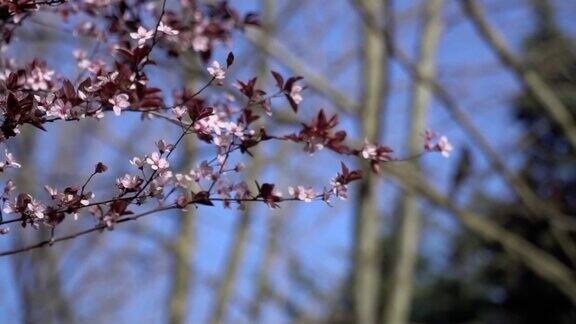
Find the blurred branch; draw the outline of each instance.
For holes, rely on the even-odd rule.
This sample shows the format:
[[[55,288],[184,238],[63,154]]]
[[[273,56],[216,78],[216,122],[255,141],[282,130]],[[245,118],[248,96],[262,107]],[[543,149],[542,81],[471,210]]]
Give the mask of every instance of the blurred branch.
[[[187,210],[182,210],[176,222],[176,229],[177,233],[172,244],[171,255],[172,253],[172,261],[171,290],[169,300],[169,323],[173,324],[186,323],[186,313],[191,286],[193,282],[191,267],[195,246],[195,237],[194,233],[195,227],[196,212],[193,208]],[[181,163],[186,167],[191,167],[195,154],[196,141],[191,137],[186,137],[184,145],[184,161]]]
[[[358,187],[355,205],[355,230],[353,251],[354,255],[354,267],[352,275],[352,301],[355,323],[376,323],[378,315],[380,276],[380,253],[379,249],[380,223],[379,212],[377,206],[377,194],[378,177],[367,176],[362,179]],[[368,142],[375,143],[380,141],[382,127],[380,122],[388,89],[388,59],[382,32],[364,25],[362,44],[362,67],[361,71],[362,85],[362,91],[359,115],[362,135]],[[383,19],[386,11],[387,1],[373,0],[356,0],[359,4],[377,15],[378,19]],[[369,175],[372,170],[369,161],[362,161],[362,173]]]
[[[460,209],[453,204],[448,198],[443,196],[433,188],[407,164],[401,166],[397,164],[384,168],[386,174],[391,174],[407,190],[421,195],[432,203],[447,210],[461,221],[463,225],[486,241],[498,243],[507,253],[516,258],[537,275],[549,282],[562,292],[576,305],[576,278],[573,272],[561,262],[543,250],[518,235],[503,228],[491,221],[486,216],[477,214],[473,212]]]
[[[386,37],[387,47],[391,56],[394,57],[404,71],[409,74],[412,79],[428,87],[439,101],[444,106],[454,119],[471,138],[488,159],[492,167],[502,176],[515,192],[531,214],[536,217],[543,217],[548,219],[552,225],[564,230],[576,230],[576,222],[570,217],[562,213],[545,201],[539,198],[529,185],[520,175],[512,173],[507,167],[500,157],[500,154],[494,150],[484,136],[476,127],[472,121],[464,112],[457,102],[440,83],[433,78],[425,77],[411,62],[407,55],[394,45],[394,41],[384,28],[379,27],[379,25],[368,11],[362,7],[355,6],[360,14],[365,18],[364,20],[368,26],[375,29],[382,30]]]
[[[234,236],[231,242],[229,254],[226,261],[218,288],[216,292],[214,308],[210,317],[210,323],[218,324],[223,322],[226,314],[226,309],[230,302],[233,296],[233,289],[235,285],[239,268],[244,255],[249,232],[253,209],[250,205],[246,205],[241,212],[240,218],[234,230]],[[255,153],[259,151],[255,149],[254,154],[249,169],[247,179],[254,179],[261,171],[263,162],[261,154]]]
[[[395,259],[392,263],[393,271],[390,281],[391,285],[383,316],[385,323],[408,323],[410,318],[410,310],[412,294],[413,279],[418,253],[419,234],[421,225],[421,216],[418,206],[418,199],[410,193],[402,196],[402,213],[400,218],[401,222]],[[424,10],[424,21],[421,31],[422,35],[419,47],[419,61],[416,68],[420,73],[430,79],[434,74],[434,59],[442,25],[441,16],[443,0],[429,0]],[[421,149],[421,133],[426,126],[427,107],[430,103],[430,90],[419,82],[415,82],[411,100],[411,116],[408,126],[410,133],[407,139],[410,155],[417,155]],[[416,171],[420,174],[419,162],[415,162]]]
[[[519,80],[523,83],[530,94],[540,103],[551,119],[557,123],[562,130],[571,146],[576,152],[576,125],[573,117],[566,107],[553,91],[535,71],[523,65],[508,48],[503,38],[490,25],[481,9],[474,0],[463,0],[461,4],[465,12],[486,42],[497,55],[501,62],[512,69]],[[553,227],[551,231],[556,240],[562,249],[574,264],[576,264],[576,249],[572,240],[563,228]]]
[[[187,310],[188,300],[195,276],[192,272],[193,256],[195,255],[196,241],[195,233],[196,227],[196,211],[192,209],[187,210],[182,210],[176,222],[176,226],[177,234],[172,244],[172,258],[173,262],[172,275],[172,284],[169,302],[169,322],[173,324],[185,323]],[[183,80],[187,88],[193,89],[197,79],[202,77],[197,59],[194,55],[188,54],[181,58],[182,65],[187,67],[182,72]],[[184,148],[182,164],[183,168],[192,168],[196,152],[196,140],[191,137],[186,137],[184,141]],[[181,124],[181,121],[176,121],[177,124]]]
[[[267,43],[262,42],[264,32],[260,29],[248,27],[245,32],[245,36],[260,49],[268,54],[290,69],[296,74],[304,77],[306,84],[333,102],[333,104],[343,112],[352,114],[358,110],[358,106],[352,102],[337,89],[336,89],[323,77],[315,72],[301,60],[295,56],[282,44],[276,39],[272,37],[267,37]]]
[[[266,297],[269,293],[270,287],[269,283],[273,262],[277,252],[278,252],[278,239],[277,237],[283,224],[282,215],[272,215],[268,220],[266,245],[265,252],[256,274],[256,291],[254,299],[250,305],[249,310],[250,319],[254,322],[258,322],[260,316],[262,305]]]
[[[35,286],[34,281],[40,268],[41,263],[36,256],[25,255],[21,255],[12,259],[13,272],[17,274],[23,274],[16,278],[15,282],[19,300],[22,306],[21,312],[22,321],[26,323],[30,323],[34,322],[35,318],[34,314],[39,310],[34,307],[36,299],[33,289],[29,286]],[[31,190],[33,187],[33,180],[36,174],[36,169],[34,164],[30,163],[33,159],[33,155],[28,152],[33,152],[35,136],[35,133],[30,131],[30,129],[26,129],[22,135],[21,140],[16,148],[29,154],[22,154],[21,163],[27,166],[27,172],[19,172],[17,176],[16,180],[20,185],[20,190]],[[11,244],[17,246],[26,244],[26,235],[18,235],[11,238]],[[34,233],[33,238],[37,237],[38,233]]]
[[[172,246],[172,253],[173,265],[171,278],[172,282],[169,304],[169,323],[185,323],[188,300],[191,284],[193,282],[191,269],[192,255],[194,252],[194,236],[193,232],[194,228],[195,211],[191,209],[190,210],[181,212],[177,222],[177,234]]]
[[[278,236],[282,222],[282,214],[272,213],[267,220],[265,245],[262,259],[257,268],[254,282],[255,290],[254,297],[248,307],[248,314],[251,322],[259,322],[262,307],[269,290],[269,286],[270,274],[274,259],[278,251]],[[275,33],[276,29],[276,15],[275,13],[276,1],[272,0],[260,0],[260,4],[262,8],[262,14],[263,24],[260,43],[267,47],[270,39]],[[259,79],[264,82],[268,80],[269,60],[267,50],[260,53],[259,62]],[[278,114],[274,114],[274,120],[278,120]],[[279,156],[284,154],[277,154]]]
[[[90,228],[67,235],[55,238],[45,240],[26,246],[5,251],[0,253],[0,257],[17,254],[37,249],[48,246],[51,246],[56,243],[66,241],[89,234],[97,231],[101,232],[107,228],[106,224],[101,224]],[[178,209],[182,208],[174,204],[170,205],[162,206],[143,213],[119,219],[116,223],[122,223],[136,220],[143,217],[163,211],[174,209]]]
[[[244,253],[252,216],[253,209],[247,205],[241,212],[241,216],[235,229],[234,236],[230,249],[230,253],[216,293],[216,303],[209,322],[217,324],[224,321],[226,313],[226,309],[233,297],[232,290],[234,287],[238,272]],[[270,0],[259,1],[263,10],[263,26],[259,29],[260,33],[256,34],[253,39],[249,38],[259,46],[264,53],[269,53],[271,49],[275,45],[271,44],[274,28],[274,2]],[[261,170],[264,162],[260,154],[255,154],[251,162],[249,172],[249,177],[254,178]],[[265,82],[268,74],[268,61],[266,55],[259,56],[259,68],[258,72],[260,82]],[[257,306],[259,302],[257,297],[255,304],[250,305],[250,316],[257,316],[258,310]],[[258,278],[258,290],[263,286]],[[262,278],[264,283],[268,278]]]
[[[505,41],[489,23],[482,10],[474,0],[464,0],[460,2],[464,11],[485,41],[497,56],[503,65],[507,66],[513,70],[516,76],[524,85],[528,91],[542,106],[552,120],[554,120],[563,132],[574,150],[576,150],[576,126],[573,116],[554,92],[538,74],[537,72],[524,65],[508,48]]]

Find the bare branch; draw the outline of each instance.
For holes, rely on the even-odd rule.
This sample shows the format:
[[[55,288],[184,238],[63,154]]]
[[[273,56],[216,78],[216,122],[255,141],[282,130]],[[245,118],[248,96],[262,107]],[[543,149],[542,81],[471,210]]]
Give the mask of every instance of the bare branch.
[[[460,2],[465,12],[478,31],[485,41],[492,49],[503,64],[511,69],[533,97],[537,99],[553,121],[560,127],[574,150],[576,151],[576,124],[573,116],[568,109],[544,80],[540,76],[537,72],[529,68],[522,63],[520,59],[516,58],[507,46],[504,39],[498,33],[490,24],[486,18],[482,10],[474,0],[464,0]]]

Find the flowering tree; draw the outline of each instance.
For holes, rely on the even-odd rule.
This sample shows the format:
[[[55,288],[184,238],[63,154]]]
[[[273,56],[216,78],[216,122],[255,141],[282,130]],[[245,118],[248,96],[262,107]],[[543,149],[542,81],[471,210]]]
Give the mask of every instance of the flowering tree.
[[[79,72],[76,80],[66,78],[48,66],[40,57],[28,63],[8,58],[3,58],[0,141],[6,143],[19,135],[22,129],[31,126],[44,131],[46,123],[70,123],[85,119],[101,120],[108,112],[120,118],[133,113],[140,113],[143,119],[161,118],[179,130],[179,137],[172,139],[159,139],[151,151],[135,157],[126,157],[135,170],[118,178],[105,197],[96,197],[90,189],[91,181],[100,174],[111,171],[102,162],[94,161],[93,172],[85,175],[86,181],[62,189],[44,185],[48,199],[42,199],[17,190],[18,184],[7,179],[2,197],[1,234],[8,234],[12,222],[31,228],[48,227],[52,234],[50,240],[0,253],[4,256],[40,247],[89,233],[113,228],[118,224],[170,209],[181,209],[221,203],[224,208],[243,208],[248,203],[263,203],[274,209],[286,200],[308,202],[319,200],[329,204],[333,198],[346,199],[349,182],[372,175],[350,170],[343,162],[339,174],[324,184],[279,188],[273,183],[257,182],[253,186],[242,179],[243,163],[230,164],[233,155],[252,155],[251,149],[264,143],[289,142],[302,146],[306,153],[311,154],[324,149],[369,160],[374,172],[379,172],[379,164],[402,160],[394,156],[391,147],[368,142],[356,148],[346,143],[346,130],[338,130],[338,115],[329,115],[321,108],[313,120],[302,122],[301,130],[277,135],[264,125],[254,127],[255,121],[274,115],[274,100],[286,100],[295,114],[303,101],[304,81],[298,75],[286,78],[277,72],[271,71],[275,83],[265,90],[256,86],[257,77],[244,81],[228,82],[226,72],[233,67],[234,55],[230,52],[224,64],[211,59],[212,51],[221,43],[229,43],[233,30],[241,30],[247,25],[258,25],[257,16],[251,13],[242,17],[224,2],[213,5],[200,5],[192,1],[184,1],[180,12],[169,10],[166,2],[89,0],[76,2],[19,0],[2,2],[0,6],[3,47],[10,47],[12,35],[38,11],[51,10],[68,20],[81,19],[74,33],[94,38],[109,47],[109,57],[98,57],[82,51],[75,51],[74,55]],[[207,65],[208,81],[198,89],[173,89],[171,97],[155,85],[154,79],[149,77],[149,71],[154,69],[154,55],[160,51],[174,58],[188,51],[196,52]],[[175,170],[171,165],[171,157],[186,136],[191,136],[213,149],[213,159],[198,162],[198,167],[190,170]],[[55,234],[60,223],[89,215],[96,219],[96,225],[83,231],[59,236]],[[426,131],[421,152],[438,151],[447,157],[452,147],[444,136],[435,142],[435,134]],[[204,96],[206,89],[221,90],[227,83],[235,86],[243,96],[242,103],[237,103],[220,96],[212,100]],[[7,149],[0,170],[5,177],[8,172],[26,172],[26,165],[21,165]],[[134,213],[136,206],[149,207],[145,212]]]
[[[105,0],[63,1],[5,0],[0,3],[0,22],[3,49],[10,49],[13,34],[39,12],[51,11],[68,21],[80,21],[74,30],[75,36],[95,38],[109,49],[106,55],[99,56],[79,50],[73,52],[79,72],[76,79],[66,78],[63,73],[51,69],[40,56],[30,62],[22,62],[10,57],[2,58],[0,105],[1,109],[0,141],[5,145],[20,135],[22,129],[32,127],[44,132],[47,123],[74,123],[80,120],[100,121],[107,113],[121,118],[137,112],[143,119],[160,118],[180,131],[176,138],[159,139],[150,151],[134,157],[125,157],[134,169],[110,184],[106,196],[98,197],[90,189],[93,179],[110,170],[103,162],[94,161],[92,171],[84,176],[86,181],[59,188],[41,184],[47,192],[46,200],[18,190],[18,184],[7,178],[2,197],[1,234],[8,234],[12,224],[34,229],[45,227],[51,231],[51,239],[0,253],[4,256],[42,247],[90,233],[113,228],[119,224],[171,209],[195,208],[200,205],[244,208],[249,203],[262,203],[277,209],[285,201],[322,201],[329,205],[332,199],[346,199],[350,182],[373,175],[350,169],[336,157],[333,164],[340,165],[340,172],[327,183],[280,188],[273,183],[257,180],[254,185],[243,180],[243,171],[256,146],[286,141],[302,147],[305,155],[326,149],[343,156],[356,156],[369,161],[373,172],[379,172],[380,164],[415,158],[421,154],[398,159],[390,147],[367,141],[361,147],[346,142],[346,131],[338,129],[339,119],[320,108],[312,120],[302,121],[300,129],[285,133],[277,133],[266,128],[266,120],[276,113],[275,101],[286,100],[295,115],[304,99],[305,80],[298,76],[287,77],[271,70],[274,82],[266,89],[258,88],[256,77],[233,82],[226,79],[228,70],[234,67],[234,56],[230,51],[225,62],[213,61],[212,54],[220,44],[230,44],[233,30],[242,31],[246,25],[259,26],[257,16],[252,13],[241,16],[225,2],[209,5],[201,5],[192,0],[182,1],[179,10],[171,10],[168,1],[115,1]],[[170,94],[160,89],[151,74],[154,68],[156,54],[174,58],[189,52],[195,52],[205,65],[209,80],[198,88],[172,88]],[[192,137],[213,151],[213,158],[197,162],[198,167],[190,170],[175,170],[171,164],[171,157],[180,147],[184,137]],[[435,133],[423,130],[422,152],[440,152],[447,157],[453,147],[443,135],[437,142]],[[94,226],[75,233],[56,233],[60,223],[76,220],[81,217],[92,217],[97,221]],[[4,161],[0,162],[0,170],[5,178],[13,172],[26,172],[26,165],[19,164],[13,154],[6,150]],[[237,88],[243,98],[229,98],[224,90],[229,85]],[[247,162],[231,162],[241,155],[249,156]],[[207,90],[220,93],[217,97],[205,96]]]
[[[536,182],[517,165],[525,157],[552,161],[548,151],[525,152],[522,134],[500,136],[512,126],[505,112],[482,105],[484,97],[506,106],[517,85],[501,77],[505,69],[515,76],[558,140],[558,154],[574,146],[574,124],[562,90],[551,86],[559,80],[568,87],[570,59],[551,59],[561,46],[551,41],[541,59],[524,61],[510,41],[527,33],[525,14],[505,14],[503,10],[534,6],[544,22],[553,21],[552,7],[562,5],[562,16],[575,9],[568,1],[513,2],[462,0],[460,12],[443,0],[395,2],[391,0],[318,1],[276,0],[231,1],[197,0],[0,0],[0,172],[1,176],[0,237],[0,264],[0,285],[5,288],[0,310],[20,315],[25,323],[53,318],[58,322],[108,321],[127,312],[125,305],[143,299],[167,300],[166,310],[138,308],[138,316],[169,318],[171,323],[184,323],[189,315],[219,323],[230,317],[269,322],[269,315],[314,322],[404,323],[429,320],[418,316],[420,299],[435,308],[435,299],[418,293],[427,270],[417,267],[419,259],[445,258],[445,253],[423,251],[419,245],[437,237],[436,223],[450,217],[470,232],[452,244],[458,250],[475,235],[480,239],[477,252],[496,252],[531,271],[530,280],[565,299],[556,304],[572,305],[576,300],[574,224],[564,196],[539,168]],[[538,229],[536,237],[508,223],[477,201],[478,194],[503,206],[514,206],[511,217]],[[439,156],[429,160],[418,158],[431,151],[448,158],[453,148],[446,137],[425,129],[428,123],[458,137],[460,155],[448,164]],[[441,296],[455,296],[455,310],[468,302],[440,285]],[[442,230],[440,244],[445,244],[461,229]],[[521,21],[523,28],[500,30],[499,23],[515,24]],[[553,30],[540,23],[547,45]],[[443,275],[460,261],[438,267]],[[469,20],[477,29],[461,28]],[[457,274],[462,283],[471,277]],[[452,35],[444,39],[443,26]],[[562,169],[558,182],[566,180]]]

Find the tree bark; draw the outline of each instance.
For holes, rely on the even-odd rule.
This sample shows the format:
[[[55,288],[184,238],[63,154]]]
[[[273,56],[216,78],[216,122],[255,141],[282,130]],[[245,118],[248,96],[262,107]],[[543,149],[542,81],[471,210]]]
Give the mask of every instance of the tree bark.
[[[186,323],[187,306],[193,281],[191,268],[195,247],[195,225],[196,215],[194,207],[190,207],[181,211],[176,223],[177,234],[174,240],[172,248],[172,257],[173,263],[171,276],[172,280],[171,291],[169,299],[169,322],[172,324]],[[193,137],[187,137],[185,141],[185,151],[186,160],[184,165],[192,165],[193,156],[195,152],[195,145]]]
[[[174,324],[186,323],[187,307],[191,289],[194,282],[193,274],[191,269],[194,258],[195,252],[196,237],[195,233],[196,227],[196,210],[192,207],[181,211],[179,216],[176,221],[176,227],[177,233],[172,244],[172,279],[168,303],[169,311],[169,323]],[[194,167],[194,158],[196,151],[196,139],[190,135],[184,138],[184,151],[182,165],[189,168]],[[196,72],[192,69],[187,69],[184,76],[189,87],[191,87],[195,84]],[[192,54],[182,58],[189,62],[191,66],[197,66],[196,59]]]
[[[360,183],[356,198],[355,221],[354,265],[352,287],[354,322],[359,323],[375,323],[378,315],[380,276],[380,255],[379,251],[380,223],[377,205],[377,194],[378,177],[373,176],[369,163],[363,161],[361,168],[365,175]],[[360,113],[360,123],[363,137],[369,141],[375,143],[380,141],[382,129],[380,121],[388,87],[387,72],[387,57],[382,32],[364,25],[363,30],[362,57],[363,63],[362,72],[363,86]],[[359,5],[374,13],[380,18],[384,18],[385,3],[379,0],[358,0]]]
[[[383,315],[384,323],[399,324],[409,323],[414,273],[417,260],[421,218],[417,197],[407,192],[402,198],[402,203],[398,247],[393,265],[393,273],[390,281],[391,285],[387,303]],[[416,67],[422,75],[431,78],[434,74],[434,60],[441,29],[441,11],[444,0],[430,0],[426,4],[422,29],[422,36],[419,49],[419,61]],[[410,133],[407,140],[407,144],[411,155],[417,155],[422,149],[421,133],[426,127],[427,108],[430,102],[431,92],[419,82],[415,80],[411,101],[411,116],[408,127]],[[420,172],[419,162],[414,162],[415,169]]]

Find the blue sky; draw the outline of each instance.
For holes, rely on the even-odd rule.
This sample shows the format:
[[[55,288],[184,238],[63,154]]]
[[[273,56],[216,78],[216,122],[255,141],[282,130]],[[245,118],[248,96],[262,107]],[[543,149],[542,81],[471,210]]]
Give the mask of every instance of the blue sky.
[[[62,276],[70,279],[65,287],[70,296],[90,280],[100,284],[76,300],[80,314],[92,314],[91,299],[106,297],[110,292],[127,295],[119,310],[103,315],[105,320],[151,323],[161,322],[165,315],[170,260],[153,236],[168,240],[174,235],[173,216],[168,213],[150,217],[138,223],[144,233],[130,233],[136,227],[128,223],[111,233],[105,233],[93,250],[74,253],[69,267],[62,269]],[[254,275],[261,258],[270,217],[277,215],[286,221],[280,233],[280,253],[274,265],[273,281],[279,292],[294,299],[303,308],[318,314],[322,309],[306,293],[292,286],[286,270],[290,257],[296,258],[304,272],[309,273],[326,293],[333,293],[350,268],[347,257],[351,245],[353,202],[337,202],[332,208],[320,203],[290,205],[277,212],[261,206],[255,207],[248,246],[235,293],[239,302],[229,308],[229,321],[245,322],[246,318],[240,306],[253,295]],[[448,1],[444,14],[451,23],[443,32],[438,58],[438,77],[512,168],[521,162],[513,148],[521,129],[511,120],[509,101],[521,88],[510,73],[500,68],[496,59],[483,44],[468,22],[453,19],[462,15],[455,1]],[[313,0],[303,3],[289,20],[282,19],[285,13],[281,13],[276,37],[315,71],[324,75],[335,86],[357,102],[361,83],[359,76],[359,19],[346,1]],[[218,278],[222,272],[238,213],[234,210],[199,207],[197,229],[198,243],[194,265],[201,283],[196,283],[189,305],[190,323],[205,319],[213,304],[213,289],[206,283]],[[100,160],[117,170],[97,180],[103,189],[129,167],[128,160],[132,155],[116,145],[126,138],[137,136],[140,140],[133,153],[144,154],[151,150],[159,135],[168,139],[175,138],[175,129],[161,122],[139,122],[136,115],[128,122],[120,122],[109,115],[108,120],[118,128],[105,132],[106,140],[90,139],[90,151],[84,152],[85,168]],[[262,181],[278,182],[284,189],[289,185],[325,183],[340,169],[333,153],[321,152],[311,157],[304,154],[287,154],[285,167],[271,165],[262,174]],[[392,87],[386,115],[382,117],[386,132],[383,142],[403,152],[409,92],[407,76],[394,63],[392,73]],[[443,265],[450,243],[445,233],[460,229],[450,216],[433,208],[426,208],[425,222],[429,225],[422,235],[421,252],[438,271],[444,271]],[[510,1],[512,9],[504,9],[491,13],[490,18],[515,50],[519,50],[520,40],[531,28],[529,11],[513,8],[519,1]],[[430,108],[429,128],[447,135],[457,148],[472,146],[475,166],[479,172],[487,168],[486,162],[438,102],[434,101]],[[12,282],[21,275],[13,273],[10,257],[0,260],[0,313],[14,319],[20,318],[20,308]],[[233,70],[234,77],[242,79],[252,75],[257,63],[253,47],[237,33],[232,48],[238,61]],[[439,154],[422,158],[428,178],[437,188],[444,189],[455,159],[444,159]],[[398,190],[390,180],[384,180],[381,187],[381,206],[385,231],[389,231],[394,222],[393,209]],[[39,165],[60,172],[69,185],[82,180],[62,168],[56,152],[41,149],[33,153]],[[397,38],[405,52],[413,53],[417,39],[416,23],[399,24]],[[332,103],[308,90],[301,108],[303,117],[315,114],[321,106],[333,111]],[[505,198],[510,194],[498,177],[490,176],[483,179],[479,187],[488,194]],[[67,46],[52,50],[48,60],[52,66],[63,66],[70,74],[71,48]],[[564,8],[558,18],[563,27],[573,36],[576,31],[576,25],[570,23],[575,8],[566,1],[555,1]],[[172,72],[155,71],[159,86],[165,89],[178,82],[179,76]],[[283,323],[288,319],[277,307],[268,305],[265,310],[265,322]],[[102,129],[83,122],[70,131],[78,136],[97,134]],[[258,2],[234,0],[229,3],[244,12],[258,10]],[[80,144],[69,138],[60,142],[66,154],[75,154]],[[354,137],[358,136],[354,120],[344,118],[342,125]],[[56,251],[65,251],[94,237],[52,247]],[[269,159],[282,153],[271,143],[263,151]],[[398,1],[398,10],[404,12],[421,1]],[[39,143],[57,140],[59,132],[39,135]],[[271,68],[290,73],[281,63],[271,60]],[[134,257],[113,253],[120,248],[132,250]],[[10,246],[10,236],[0,239],[2,251]],[[110,271],[110,278],[90,277],[94,273]],[[222,48],[215,57],[223,62],[228,49]],[[78,263],[74,262],[76,256],[88,253],[87,258]],[[472,192],[470,187],[461,198],[464,204]],[[38,50],[25,51],[20,57],[33,56]],[[336,64],[342,56],[352,57],[340,66]],[[483,1],[483,4],[494,5],[499,1]],[[51,180],[40,178],[42,185]],[[63,126],[53,125],[56,130]]]

